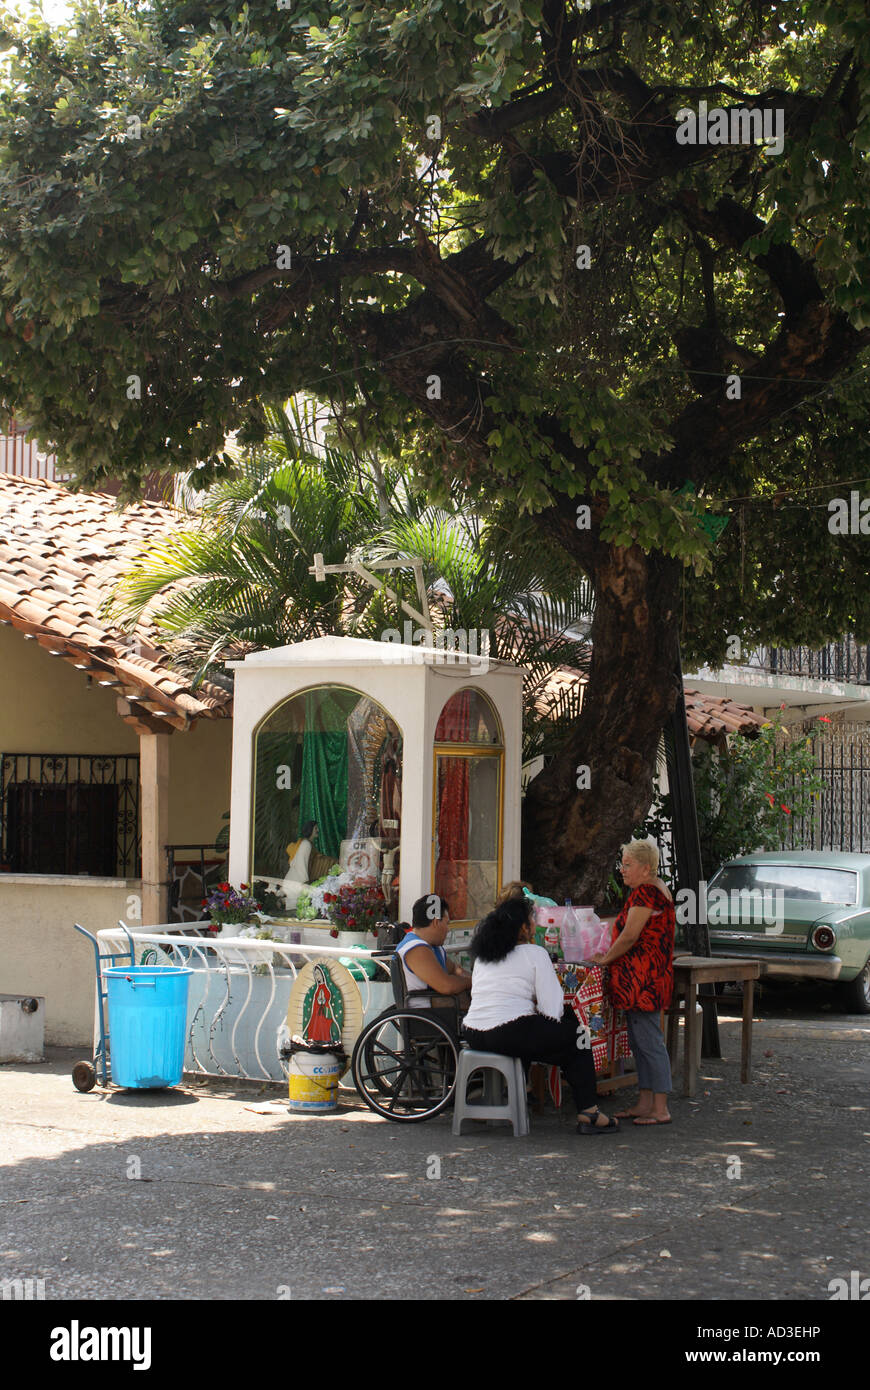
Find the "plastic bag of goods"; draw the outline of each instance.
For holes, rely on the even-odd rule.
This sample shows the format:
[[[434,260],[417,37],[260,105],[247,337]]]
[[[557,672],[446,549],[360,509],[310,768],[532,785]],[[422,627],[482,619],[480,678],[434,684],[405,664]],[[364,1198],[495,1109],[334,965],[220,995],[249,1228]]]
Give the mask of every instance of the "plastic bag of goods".
[[[593,907],[564,908],[565,915],[560,929],[563,953],[566,960],[573,961],[589,960],[599,949],[602,933],[602,924]]]

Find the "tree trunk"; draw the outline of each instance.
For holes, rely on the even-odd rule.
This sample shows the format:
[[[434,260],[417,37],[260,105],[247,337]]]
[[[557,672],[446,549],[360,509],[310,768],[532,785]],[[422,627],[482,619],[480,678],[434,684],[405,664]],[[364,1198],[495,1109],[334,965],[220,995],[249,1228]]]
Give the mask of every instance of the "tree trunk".
[[[680,564],[656,554],[646,555],[637,547],[626,549],[599,544],[591,568],[596,598],[591,632],[592,650],[591,668],[578,723],[561,752],[529,785],[523,809],[523,873],[538,892],[583,904],[601,904],[621,846],[646,814],[651,801],[661,731],[676,701],[679,631]]]

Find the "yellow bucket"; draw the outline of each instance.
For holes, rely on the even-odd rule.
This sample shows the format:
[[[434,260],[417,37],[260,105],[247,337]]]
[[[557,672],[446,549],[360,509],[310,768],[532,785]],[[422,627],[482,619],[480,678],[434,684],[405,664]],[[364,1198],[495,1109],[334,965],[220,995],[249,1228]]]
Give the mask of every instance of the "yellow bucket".
[[[288,1072],[289,1106],[292,1111],[321,1113],[337,1109],[338,1095],[338,1085],[345,1064],[333,1053],[297,1051],[289,1057]]]

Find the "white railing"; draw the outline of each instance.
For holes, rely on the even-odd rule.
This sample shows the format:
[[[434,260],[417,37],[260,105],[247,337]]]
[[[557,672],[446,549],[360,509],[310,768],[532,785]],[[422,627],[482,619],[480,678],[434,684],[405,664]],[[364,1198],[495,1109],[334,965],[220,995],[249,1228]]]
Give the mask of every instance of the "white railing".
[[[284,1073],[278,1051],[278,1034],[285,1022],[290,992],[300,969],[310,960],[330,958],[373,959],[378,971],[376,978],[357,978],[366,1023],[393,1002],[388,960],[369,950],[350,950],[346,947],[303,945],[249,938],[186,936],[168,926],[130,932],[136,946],[136,964],[142,963],[142,946],[148,962],[149,948],[153,948],[154,963],[184,965],[192,969],[184,1070],[202,1075],[282,1082]],[[124,930],[113,928],[97,932],[102,954],[129,950]]]
[[[33,441],[28,440],[24,432],[15,430],[12,434],[0,435],[0,472],[33,479],[59,480],[56,455],[42,453]]]

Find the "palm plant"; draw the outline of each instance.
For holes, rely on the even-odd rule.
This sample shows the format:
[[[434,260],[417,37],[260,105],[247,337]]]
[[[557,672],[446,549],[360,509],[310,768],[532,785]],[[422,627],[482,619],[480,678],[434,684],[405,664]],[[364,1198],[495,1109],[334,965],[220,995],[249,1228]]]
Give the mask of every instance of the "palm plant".
[[[282,410],[268,410],[271,432],[264,444],[237,457],[233,475],[202,492],[197,509],[172,533],[151,544],[139,555],[109,597],[106,614],[123,627],[134,627],[147,613],[177,667],[196,683],[205,678],[226,683],[223,662],[252,650],[283,645],[343,629],[347,612],[359,599],[360,583],[330,576],[321,584],[309,572],[315,551],[323,552],[326,564],[339,563],[380,526],[377,497],[348,454],[317,442],[312,411],[293,402],[290,417]],[[183,483],[189,488],[195,477],[188,474]]]
[[[397,558],[420,562],[436,628],[489,634],[489,655],[526,666],[524,754],[529,758],[555,750],[578,706],[579,690],[547,689],[552,673],[562,665],[586,672],[590,653],[584,630],[590,614],[590,586],[569,576],[513,519],[477,516],[458,492],[448,508],[432,508],[395,465],[322,442],[312,408],[292,402],[288,412],[269,409],[271,431],[263,445],[239,455],[233,476],[205,490],[199,510],[170,534],[141,552],[110,596],[106,611],[115,622],[130,629],[147,614],[177,667],[195,682],[206,678],[226,684],[223,663],[250,651],[334,633],[376,638],[405,620],[395,602],[354,575],[330,575],[318,582],[309,571],[318,552],[327,564]],[[419,605],[410,570],[392,570],[389,583],[400,597]]]
[[[587,583],[554,566],[537,544],[532,546],[522,528],[514,526],[510,550],[503,542],[499,515],[483,519],[459,503],[453,510],[427,508],[415,516],[393,515],[366,550],[366,558],[396,557],[420,560],[436,627],[477,635],[477,651],[482,651],[481,633],[487,633],[489,656],[524,666],[524,761],[554,752],[578,712],[582,689],[575,680],[553,684],[554,672],[563,667],[586,674],[591,653],[585,633],[590,616],[591,594]],[[396,620],[382,596],[375,597],[360,616],[357,627],[372,637]],[[393,586],[402,597],[414,598],[408,579],[398,578]]]

